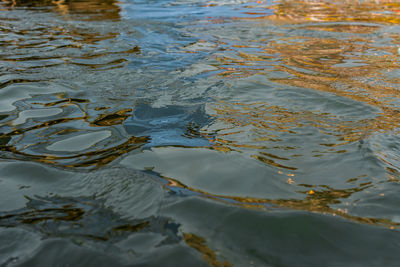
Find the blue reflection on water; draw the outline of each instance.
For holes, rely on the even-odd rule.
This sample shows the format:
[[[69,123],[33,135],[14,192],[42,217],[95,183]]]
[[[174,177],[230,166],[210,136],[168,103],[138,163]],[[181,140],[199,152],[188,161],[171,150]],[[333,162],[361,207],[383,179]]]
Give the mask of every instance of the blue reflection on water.
[[[157,108],[152,107],[148,104],[140,104],[135,107],[133,116],[125,121],[124,126],[127,132],[134,136],[146,136],[150,137],[149,142],[143,147],[168,146],[202,147],[211,145],[210,144],[209,140],[199,133],[199,129],[207,125],[209,125],[212,119],[205,111],[203,105],[185,107],[171,105]]]

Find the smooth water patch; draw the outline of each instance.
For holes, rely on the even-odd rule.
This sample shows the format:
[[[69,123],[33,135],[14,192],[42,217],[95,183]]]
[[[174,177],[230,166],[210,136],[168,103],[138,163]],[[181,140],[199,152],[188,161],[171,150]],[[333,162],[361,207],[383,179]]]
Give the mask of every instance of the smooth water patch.
[[[0,90],[0,112],[9,112],[15,110],[16,108],[14,104],[17,101],[25,99],[30,98],[34,95],[47,94],[61,92],[66,92],[71,90],[67,88],[53,83],[35,83],[25,84],[12,84]]]
[[[267,212],[253,209],[248,209],[215,203],[207,199],[187,197],[164,207],[162,214],[183,222],[181,228],[182,232],[193,232],[207,240],[207,244],[221,255],[227,257],[234,266],[314,266],[324,262],[323,266],[374,266],[378,267],[386,264],[394,266],[399,262],[400,256],[397,252],[399,247],[400,232],[346,221],[337,216],[329,216],[303,211],[271,211]]]
[[[22,124],[26,122],[26,120],[33,118],[38,118],[54,116],[59,114],[62,113],[63,110],[59,108],[49,108],[47,109],[46,108],[42,109],[26,110],[25,110],[19,113],[18,117],[17,119],[13,121],[13,125],[17,125]]]
[[[100,131],[83,134],[68,138],[54,143],[47,147],[48,150],[57,151],[66,151],[70,152],[86,150],[87,149],[99,142],[111,136],[112,135],[111,131],[105,130],[107,131]]]
[[[231,153],[227,154],[204,148],[193,148],[189,149],[172,147],[166,148],[153,148],[142,153],[126,157],[121,162],[122,165],[141,170],[150,169],[163,175],[177,180],[186,186],[209,193],[218,195],[260,198],[275,198],[296,197],[295,187],[287,183],[286,178],[282,176],[261,164],[239,153]]]

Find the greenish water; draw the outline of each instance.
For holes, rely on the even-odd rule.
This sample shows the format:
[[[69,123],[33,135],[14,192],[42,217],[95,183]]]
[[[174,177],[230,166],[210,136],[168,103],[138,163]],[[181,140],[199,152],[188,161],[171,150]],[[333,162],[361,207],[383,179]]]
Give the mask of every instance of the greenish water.
[[[400,140],[399,136],[400,114],[399,88],[400,4],[389,1],[266,1],[251,2],[235,0],[213,1],[190,0],[118,1],[32,1],[15,0],[0,2],[0,266],[362,266],[398,266],[400,243]]]

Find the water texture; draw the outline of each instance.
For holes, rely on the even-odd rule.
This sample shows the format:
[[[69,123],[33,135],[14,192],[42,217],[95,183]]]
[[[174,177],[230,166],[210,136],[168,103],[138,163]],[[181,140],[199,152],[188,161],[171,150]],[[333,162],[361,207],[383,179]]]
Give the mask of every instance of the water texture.
[[[400,136],[399,62],[400,52],[400,3],[393,1],[325,1],[155,0],[151,1],[131,0],[63,0],[57,1],[1,0],[0,8],[0,266],[336,266],[398,266],[400,261]]]

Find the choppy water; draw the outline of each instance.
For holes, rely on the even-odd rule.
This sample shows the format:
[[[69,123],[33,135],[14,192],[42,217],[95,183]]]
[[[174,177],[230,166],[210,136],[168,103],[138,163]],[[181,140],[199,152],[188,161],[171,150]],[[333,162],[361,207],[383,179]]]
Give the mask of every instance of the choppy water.
[[[0,266],[380,266],[398,266],[400,261],[400,106],[399,91],[400,3],[389,1],[284,1],[195,0],[51,1],[2,0],[0,8]]]

